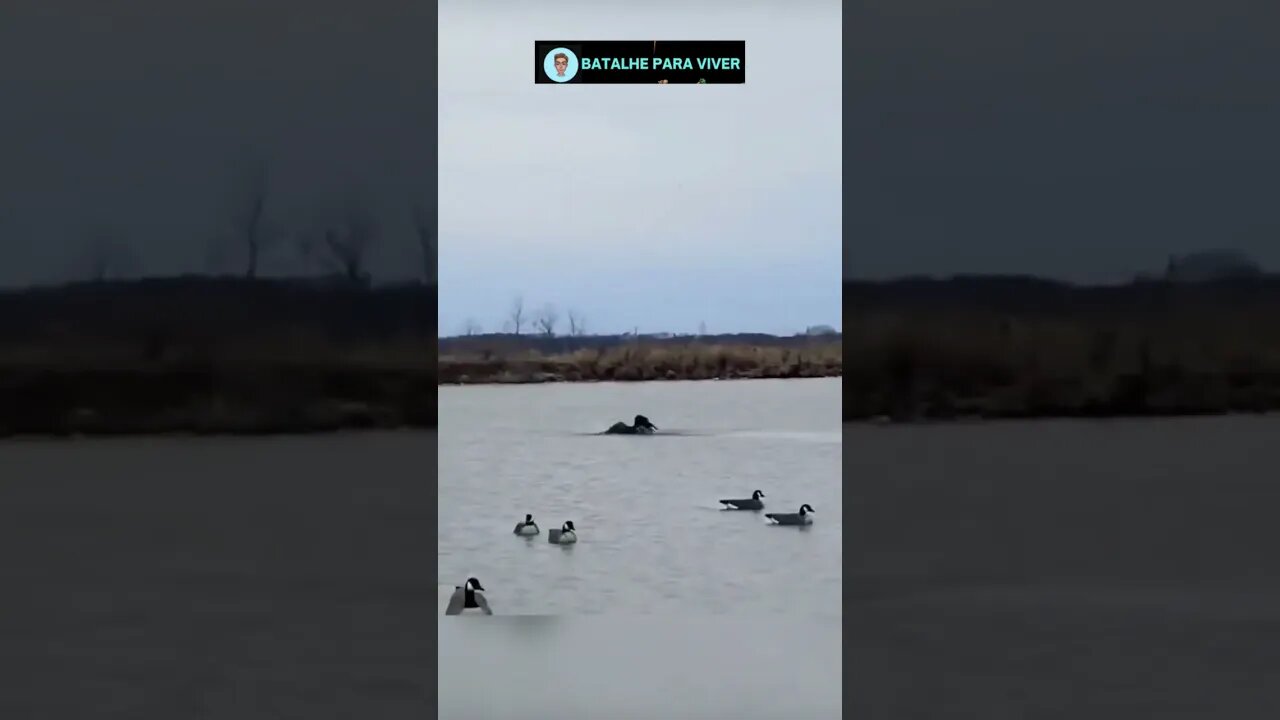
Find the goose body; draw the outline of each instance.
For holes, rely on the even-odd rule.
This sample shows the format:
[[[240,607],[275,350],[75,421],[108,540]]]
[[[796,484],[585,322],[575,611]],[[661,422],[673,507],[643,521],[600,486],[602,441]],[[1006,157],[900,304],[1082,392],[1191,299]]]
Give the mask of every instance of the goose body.
[[[760,510],[764,508],[764,504],[761,499],[764,495],[759,489],[752,493],[752,498],[740,499],[722,499],[718,501],[725,506],[725,510]]]
[[[462,586],[456,587],[445,611],[445,615],[464,615],[478,614],[489,615],[493,614],[485,597],[481,593],[484,589],[477,578],[471,577]]]
[[[513,532],[518,535],[528,537],[540,534],[540,529],[533,520],[531,514],[526,514],[525,520],[516,524]]]
[[[798,513],[768,513],[764,516],[779,525],[798,526],[809,525],[813,523],[812,515],[814,511],[812,507],[807,504],[803,504]]]
[[[643,415],[636,415],[632,425],[628,425],[620,421],[615,423],[606,430],[604,434],[630,434],[634,435],[643,434],[653,434],[658,428]]]
[[[564,545],[577,543],[577,538],[573,522],[571,521],[566,521],[560,530],[550,530],[548,539],[550,543]]]

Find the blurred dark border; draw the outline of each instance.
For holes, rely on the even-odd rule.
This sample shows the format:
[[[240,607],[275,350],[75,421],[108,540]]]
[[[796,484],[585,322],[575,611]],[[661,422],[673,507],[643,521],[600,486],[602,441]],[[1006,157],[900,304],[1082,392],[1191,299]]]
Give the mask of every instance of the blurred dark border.
[[[1241,428],[1229,418],[979,421],[964,427],[952,421],[900,424],[845,423],[843,451],[845,516],[844,621],[845,712],[863,720],[962,718],[993,720],[1032,718],[1273,718],[1280,696],[1280,585],[1275,578],[1280,533],[1272,519],[1280,494],[1262,464],[1276,462],[1257,424]],[[1131,91],[1135,105],[1180,92],[1185,99],[1153,113],[1157,125],[1189,107],[1212,110],[1220,100],[1214,64],[1250,56],[1277,69],[1276,54],[1214,40],[1214,28],[1276,27],[1278,11],[1270,5],[1235,1],[1211,5],[1141,2],[1036,4],[1002,1],[974,4],[884,1],[845,7],[844,286],[889,238],[866,236],[872,222],[849,223],[887,172],[886,161],[868,161],[880,130],[895,124],[897,148],[911,145],[900,126],[918,120],[921,134],[945,124],[949,103],[967,100],[955,87],[950,98],[931,96],[917,84],[888,82],[895,72],[945,85],[950,76],[981,84],[983,62],[1016,72],[1024,59],[1007,50],[1019,41],[1031,56],[1051,39],[1065,48],[1090,47],[1109,78],[1147,78]],[[1091,90],[1064,64],[1036,81],[1038,95],[1078,103]],[[966,129],[980,142],[965,153],[974,159],[1011,152],[989,115],[969,114]],[[913,172],[966,187],[983,169],[916,157]],[[1159,129],[1109,125],[1096,108],[1071,106],[1096,121],[1073,137],[1084,148],[1105,132],[1114,137]],[[881,85],[912,112],[881,115],[863,79],[874,68]],[[1256,110],[1280,108],[1276,85],[1252,88]],[[981,28],[998,28],[1006,46],[998,50],[981,46]],[[1191,47],[1198,49],[1187,75],[1170,66]],[[847,296],[844,329],[846,360],[854,357]],[[1252,136],[1258,153],[1275,152],[1274,137]],[[1250,182],[1244,175],[1216,177],[1216,183]],[[1243,229],[1222,217],[1223,237]],[[1058,458],[1054,467],[1037,466],[1036,456]],[[962,243],[963,228],[939,228]],[[1129,462],[1122,471],[1109,460],[1118,455]],[[1186,136],[1189,147],[1214,138]],[[1076,211],[1069,195],[1054,200]],[[1009,109],[1019,110],[1020,98],[1008,97]],[[1059,170],[1046,164],[1045,178]]]
[[[436,583],[436,452],[434,428],[416,457],[395,456],[389,461],[409,466],[389,467],[375,435],[197,439],[182,462],[152,452],[147,438],[0,441],[0,718],[308,718],[424,718],[436,715],[436,622],[429,611]],[[437,21],[434,1],[382,0],[378,12],[418,26],[420,84],[433,98],[422,130],[436,147]],[[339,469],[341,481],[316,485],[287,465],[270,466],[269,447],[298,439]],[[202,453],[229,446],[259,475],[197,483],[206,467]],[[435,155],[404,160],[420,166],[427,199],[435,210],[437,177]],[[147,13],[147,4],[93,8],[82,21],[108,26],[111,13]],[[97,464],[70,470],[60,456],[80,442]],[[357,20],[370,6],[349,2],[346,9],[361,33],[373,27]],[[34,2],[12,10],[43,12]],[[256,4],[239,2],[248,18]],[[62,56],[50,62],[78,62]]]

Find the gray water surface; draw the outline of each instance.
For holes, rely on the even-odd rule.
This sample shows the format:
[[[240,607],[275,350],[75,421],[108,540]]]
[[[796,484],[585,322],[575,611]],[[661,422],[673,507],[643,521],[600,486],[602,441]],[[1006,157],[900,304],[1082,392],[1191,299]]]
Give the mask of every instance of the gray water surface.
[[[496,616],[489,618],[439,618],[439,719],[444,720],[727,720],[835,720],[841,717],[843,682],[839,625],[822,619],[773,616],[751,619],[740,616],[702,616],[697,618],[590,616]]]
[[[849,693],[855,717],[886,718],[1021,720],[1025,718],[1272,718],[1280,700],[1280,416],[1153,420],[1006,422],[905,427],[847,426],[844,435],[845,483],[850,493],[848,660],[858,681]]]
[[[494,611],[501,614],[650,613],[706,613],[787,614],[840,618],[842,509],[841,468],[841,380],[829,379],[441,387],[439,398],[439,603],[470,575],[481,578]],[[749,497],[756,488],[765,492],[766,511],[796,512],[803,502],[815,508],[815,524],[805,529],[769,526],[761,513],[720,511],[719,498]],[[669,436],[601,436],[592,434],[643,413]],[[573,519],[580,543],[566,548],[548,544],[546,531]],[[531,540],[515,537],[511,530],[526,512],[532,513],[544,532]]]
[[[430,702],[433,648],[430,609],[433,579],[421,569],[434,544],[428,511],[435,499],[428,469],[434,462],[435,433],[405,432],[270,438],[125,438],[100,440],[0,441],[0,718],[190,718],[243,720],[257,718],[418,718]]]

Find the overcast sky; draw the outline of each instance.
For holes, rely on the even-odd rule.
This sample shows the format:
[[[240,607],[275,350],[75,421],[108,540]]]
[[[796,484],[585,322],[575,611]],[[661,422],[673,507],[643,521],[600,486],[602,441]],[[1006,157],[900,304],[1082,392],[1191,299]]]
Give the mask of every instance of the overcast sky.
[[[1085,281],[1126,279],[1132,272],[1162,269],[1167,254],[1206,248],[1237,248],[1251,253],[1271,269],[1280,270],[1280,60],[1280,4],[1247,0],[1149,2],[1144,0],[1077,0],[1049,3],[1006,0],[960,3],[937,0],[873,0],[852,22],[845,46],[859,70],[851,75],[851,112],[843,119],[853,161],[845,171],[853,202],[848,208],[849,274],[868,278],[917,273],[996,272],[1032,273]]]
[[[624,2],[524,3],[478,0],[441,7],[440,147],[441,330],[450,332],[469,318],[498,328],[514,295],[584,313],[594,329],[787,331],[813,323],[838,324],[838,236],[845,230],[846,274],[866,278],[918,273],[1017,272],[1096,282],[1161,267],[1168,253],[1219,247],[1242,249],[1280,270],[1280,110],[1278,5],[1250,0],[1158,4],[1129,0],[1068,2],[887,0],[851,5],[849,117],[841,118],[840,15],[835,2]],[[421,267],[408,225],[408,203],[434,195],[436,138],[429,131],[437,97],[431,67],[432,6],[417,0],[373,0],[359,5],[291,0],[130,1],[9,0],[0,4],[0,286],[83,278],[89,234],[105,225],[129,240],[137,273],[162,274],[237,267],[235,251],[210,241],[224,232],[243,157],[267,156],[274,171],[268,215],[283,230],[296,230],[352,194],[366,195],[388,227],[369,264],[379,279],[413,278]],[[529,69],[534,39],[746,39],[749,82],[744,86],[535,86]],[[848,224],[841,217],[841,120],[850,145]],[[297,270],[296,252],[282,242],[263,270]]]
[[[841,209],[841,47],[839,2],[689,3],[486,3],[446,0],[440,8],[440,320],[442,332],[457,331],[470,317],[488,330],[500,329],[516,295],[533,311],[547,303],[586,315],[589,331],[690,332],[704,322],[708,332],[760,331],[790,334],[812,324],[840,325]],[[745,39],[747,84],[734,86],[536,85],[532,78],[533,41],[558,39]]]
[[[292,0],[139,0],[106,3],[90,0],[5,0],[0,3],[0,285],[84,279],[88,238],[100,227],[123,238],[131,249],[130,273],[161,274],[243,268],[235,248],[211,242],[225,231],[231,208],[243,200],[245,166],[252,157],[266,160],[272,173],[266,215],[282,234],[319,222],[350,199],[370,205],[386,225],[385,237],[373,248],[369,269],[381,278],[412,277],[422,268],[410,229],[408,204],[434,196],[435,140],[431,131],[435,94],[430,52],[421,39],[434,33],[433,7],[417,0],[372,0],[362,3]],[[298,270],[293,242],[280,241],[262,265],[268,274]]]

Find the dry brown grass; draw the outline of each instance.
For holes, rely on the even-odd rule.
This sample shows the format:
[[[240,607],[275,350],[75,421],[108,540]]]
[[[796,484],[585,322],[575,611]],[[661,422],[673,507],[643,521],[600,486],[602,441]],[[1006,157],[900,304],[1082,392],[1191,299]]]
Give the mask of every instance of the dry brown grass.
[[[518,349],[501,358],[437,358],[435,344],[411,338],[400,341],[341,343],[308,334],[270,336],[207,344],[192,341],[167,343],[159,349],[133,342],[88,342],[70,337],[33,344],[0,346],[0,434],[241,433],[311,432],[356,427],[435,426],[438,382],[520,382],[792,377],[840,375],[842,354],[839,343],[814,343],[792,348],[700,344],[640,343],[547,356]]]
[[[353,339],[350,332],[277,329],[218,334],[201,332],[199,324],[177,324],[163,333],[118,331],[93,340],[84,335],[94,324],[55,323],[37,338],[0,345],[0,433],[137,432],[294,432],[355,426],[435,425],[437,384],[676,380],[842,376],[846,419],[892,416],[898,418],[1092,416],[1207,413],[1280,409],[1280,322],[1267,297],[1257,302],[1217,306],[1204,302],[1128,303],[1113,310],[1105,303],[1050,312],[962,310],[938,304],[913,310],[847,308],[842,339],[785,339],[776,344],[699,340],[630,340],[599,349],[538,353],[509,338],[479,339],[470,350],[438,357],[436,339],[393,328],[378,338]]]
[[[0,436],[15,434],[240,433],[289,433],[377,427],[431,427],[436,425],[436,375],[434,348],[424,341],[342,347],[313,340],[290,346],[268,342],[208,348],[172,346],[161,357],[141,358],[137,346],[65,344],[0,348]]]
[[[791,347],[767,347],[746,345],[660,342],[651,344],[641,341],[605,348],[583,349],[563,354],[544,355],[533,351],[517,350],[498,356],[442,356],[439,361],[440,383],[489,383],[680,380],[823,377],[842,375],[842,345],[837,341],[816,341]]]
[[[851,358],[844,389],[846,418],[853,419],[884,415],[907,418],[970,415],[1005,417],[1185,414],[1280,409],[1280,324],[1260,315],[1185,312],[1149,316],[1011,317],[946,311],[914,314],[879,314],[845,328]]]

